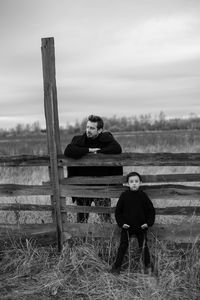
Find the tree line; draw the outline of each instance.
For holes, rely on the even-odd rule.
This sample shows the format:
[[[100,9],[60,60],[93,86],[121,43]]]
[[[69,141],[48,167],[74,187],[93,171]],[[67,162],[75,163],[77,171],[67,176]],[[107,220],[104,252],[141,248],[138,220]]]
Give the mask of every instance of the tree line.
[[[119,132],[144,131],[167,130],[200,130],[200,117],[192,113],[186,118],[167,118],[164,112],[161,111],[157,117],[154,117],[150,114],[143,114],[139,116],[124,117],[120,117],[114,116],[109,118],[107,117],[103,117],[104,121],[104,126],[105,130],[108,130],[112,132]],[[76,134],[84,131],[86,126],[87,118],[84,118],[81,122],[77,121],[74,125],[67,125],[66,130],[71,134]]]
[[[193,113],[192,113],[186,118],[167,118],[164,112],[161,111],[157,117],[154,117],[150,114],[144,114],[137,116],[125,117],[127,116],[120,117],[115,115],[111,117],[103,117],[104,123],[104,129],[113,132],[120,132],[143,131],[168,130],[200,130],[200,117]],[[0,129],[0,137],[17,136],[36,135],[36,136],[44,134],[46,131],[46,129],[41,127],[39,122],[35,122],[32,124],[18,124],[13,128],[5,130],[6,129]],[[84,120],[78,121],[78,120],[73,124],[66,124],[66,126],[61,126],[60,128],[61,134],[78,134],[84,131],[86,126],[87,118],[82,119]]]

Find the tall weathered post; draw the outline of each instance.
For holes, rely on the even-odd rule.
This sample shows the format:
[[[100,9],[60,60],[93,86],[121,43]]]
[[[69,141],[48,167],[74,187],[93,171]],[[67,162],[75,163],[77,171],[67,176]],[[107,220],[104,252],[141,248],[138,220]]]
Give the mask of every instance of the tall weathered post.
[[[55,67],[55,58],[54,37],[48,38],[42,38],[41,43],[42,61],[43,71],[44,93],[44,103],[46,124],[48,151],[50,158],[50,167],[49,172],[52,189],[54,210],[55,213],[54,220],[56,224],[58,251],[62,251],[63,241],[63,232],[62,221],[61,208],[63,199],[60,195],[60,189],[59,180],[64,177],[63,169],[62,167],[58,167],[57,156],[62,153],[60,141],[59,124],[57,102],[56,74]]]

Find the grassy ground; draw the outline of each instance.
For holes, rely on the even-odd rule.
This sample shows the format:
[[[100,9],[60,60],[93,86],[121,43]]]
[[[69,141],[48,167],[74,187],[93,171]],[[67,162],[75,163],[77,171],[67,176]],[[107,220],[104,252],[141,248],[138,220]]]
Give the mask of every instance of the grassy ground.
[[[116,254],[117,245],[110,241],[87,241],[75,240],[72,245],[66,244],[61,254],[57,254],[54,248],[50,247],[46,248],[38,248],[33,242],[27,241],[24,245],[12,241],[12,246],[5,248],[1,255],[1,263],[0,288],[1,300],[15,299],[20,300],[43,299],[106,300],[135,300],[172,300],[176,299],[187,300],[198,300],[200,295],[200,252],[196,243],[186,249],[178,248],[173,248],[174,246],[161,242],[155,241],[151,248],[153,260],[157,269],[157,276],[143,274],[140,262],[134,255],[136,248],[134,239],[125,260],[124,269],[120,275],[112,275],[109,270]]]
[[[104,241],[100,240],[90,241],[74,240],[72,245],[65,245],[62,253],[58,255],[54,247],[40,248],[32,241],[27,240],[24,244],[14,240],[10,236],[10,243],[6,244],[2,240],[0,246],[0,299],[23,299],[27,300],[38,299],[59,299],[118,300],[150,300],[170,300],[179,299],[184,300],[188,299],[195,300],[200,299],[200,252],[199,245],[194,244],[187,248],[178,248],[165,242],[154,241],[151,245],[151,251],[158,273],[158,277],[143,275],[140,264],[134,255],[136,248],[134,241],[131,245],[121,276],[115,276],[108,272],[116,254],[118,241]],[[200,134],[186,134],[178,135],[173,133],[166,135],[159,134],[141,134],[133,136],[117,136],[125,151],[146,152],[199,152]],[[0,183],[39,184],[48,180],[48,168],[31,167],[33,168],[0,168]],[[1,143],[0,155],[35,154],[46,154],[46,140],[37,142],[31,141],[18,142],[12,141]],[[51,214],[43,212],[21,212],[17,213],[7,212],[0,212],[0,222],[17,223],[15,222],[32,223],[51,222]],[[133,169],[143,174],[186,173],[199,172],[199,167],[177,167],[138,167]],[[44,196],[1,198],[1,202],[34,203],[50,204],[49,197]],[[62,141],[64,148],[69,139]],[[130,170],[126,168],[125,173]]]

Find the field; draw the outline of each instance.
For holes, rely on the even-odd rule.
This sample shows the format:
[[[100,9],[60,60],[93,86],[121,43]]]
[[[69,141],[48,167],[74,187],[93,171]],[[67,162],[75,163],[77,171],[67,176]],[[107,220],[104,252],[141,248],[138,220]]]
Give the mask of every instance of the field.
[[[152,256],[158,272],[157,276],[149,276],[142,274],[139,262],[136,258],[136,264],[131,260],[136,246],[134,240],[131,244],[122,274],[118,276],[114,276],[108,272],[116,253],[118,241],[84,240],[76,239],[71,246],[66,245],[61,255],[57,255],[55,247],[40,248],[32,241],[27,241],[23,244],[10,238],[11,244],[7,245],[1,242],[0,257],[1,261],[0,270],[0,299],[75,299],[102,300],[106,299],[139,300],[159,300],[190,299],[197,300],[200,296],[200,256],[199,245],[195,243],[189,246],[182,248],[170,243],[156,241],[151,247]],[[199,131],[173,131],[169,132],[147,132],[115,134],[116,139],[121,143],[124,152],[199,152],[200,146],[200,136]],[[47,154],[45,135],[36,138],[26,137],[20,137],[16,140],[10,139],[0,141],[0,156],[24,154]],[[21,168],[1,168],[0,177],[1,183],[38,184],[48,180],[48,169],[43,167]],[[0,224],[5,222],[12,223],[32,223],[51,222],[51,213],[39,212],[0,212]],[[199,167],[137,167],[133,169],[143,174],[190,173],[199,173]],[[46,196],[35,196],[25,197],[1,198],[1,202],[28,203],[39,203],[50,204],[50,199]],[[66,144],[70,141],[71,137],[61,136],[63,151]],[[90,220],[92,223],[97,216],[91,214]],[[130,168],[124,168],[124,173],[128,172]],[[66,202],[71,203],[70,197]],[[74,219],[74,215],[69,217]]]
[[[124,152],[197,152],[199,151],[200,143],[200,136],[199,131],[165,131],[161,132],[146,132],[124,133],[116,133],[115,136],[122,146]],[[9,155],[31,154],[38,155],[47,154],[46,135],[42,135],[37,137],[31,138],[30,136],[26,137],[19,137],[14,140],[12,139],[0,140],[0,156]],[[0,168],[0,182],[3,183],[26,184],[40,184],[44,181],[48,181],[48,169],[45,167],[33,167],[29,168],[25,167],[11,168]],[[23,222],[28,223],[32,223],[51,222],[51,213],[41,212],[21,212],[17,213],[11,212],[0,212],[0,223],[8,222],[9,223]],[[133,168],[124,167],[124,174],[133,169],[143,174],[154,174],[177,173],[199,173],[199,167],[155,167],[138,167]],[[48,196],[25,196],[21,197],[2,197],[0,202],[10,202],[17,203],[50,204],[50,200]],[[71,136],[61,136],[62,146],[63,151],[72,138]],[[67,170],[64,168],[65,175],[67,176]],[[66,201],[71,204],[70,198]],[[113,200],[113,206],[116,201]],[[197,204],[195,201],[193,204]],[[163,205],[160,202],[159,205]],[[74,216],[70,216],[72,219]],[[168,204],[170,205],[170,200]]]

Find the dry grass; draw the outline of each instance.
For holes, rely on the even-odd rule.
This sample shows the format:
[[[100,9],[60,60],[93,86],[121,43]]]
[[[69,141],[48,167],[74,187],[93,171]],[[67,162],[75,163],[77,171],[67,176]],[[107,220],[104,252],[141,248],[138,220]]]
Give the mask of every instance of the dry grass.
[[[158,273],[158,277],[144,275],[141,271],[140,264],[134,260],[135,246],[133,242],[124,265],[124,270],[120,276],[114,276],[108,272],[116,254],[118,242],[98,240],[88,241],[76,240],[70,245],[66,244],[61,254],[57,254],[55,249],[51,247],[45,248],[40,248],[32,241],[27,240],[25,244],[11,239],[9,246],[1,241],[0,252],[0,300],[20,299],[27,300],[37,299],[102,300],[163,300],[186,299],[196,300],[200,298],[200,254],[199,245],[194,244],[187,248],[177,248],[164,242],[154,241],[151,245],[151,251]],[[163,151],[176,152],[199,152],[199,136],[170,136],[161,137],[161,135],[147,136],[143,135],[138,137],[116,137],[122,143],[124,151],[149,152]],[[0,177],[1,183],[40,184],[48,179],[48,168],[33,168],[1,168]],[[21,212],[17,213],[5,212],[0,214],[0,222],[14,222],[33,223],[50,222],[51,216],[44,212]],[[46,154],[46,144],[30,142],[18,144],[14,141],[8,145],[3,144],[1,148],[1,155],[28,154]],[[185,173],[199,172],[199,167],[138,167],[133,169],[143,174]],[[50,204],[50,197],[38,196],[31,197],[1,198],[1,202],[34,203]],[[65,144],[69,141],[63,141],[63,150]],[[125,173],[131,169],[126,168]]]
[[[139,264],[135,265],[132,259],[132,252],[130,251],[123,271],[119,276],[113,275],[108,271],[116,253],[116,244],[112,244],[111,241],[104,242],[99,240],[87,242],[76,240],[72,245],[66,244],[61,254],[59,256],[53,248],[38,248],[31,242],[27,241],[25,245],[13,243],[11,248],[7,249],[2,253],[1,274],[4,274],[0,284],[1,295],[1,299],[61,299],[122,300],[128,300],[132,299],[143,300],[163,300],[186,299],[195,300],[199,299],[200,291],[199,281],[200,279],[200,252],[196,243],[184,250],[175,248],[163,242],[155,241],[151,249],[158,272],[158,276],[153,275],[151,276],[143,274]],[[136,249],[133,242],[132,251]]]

